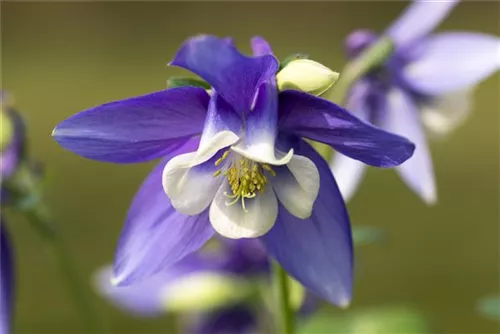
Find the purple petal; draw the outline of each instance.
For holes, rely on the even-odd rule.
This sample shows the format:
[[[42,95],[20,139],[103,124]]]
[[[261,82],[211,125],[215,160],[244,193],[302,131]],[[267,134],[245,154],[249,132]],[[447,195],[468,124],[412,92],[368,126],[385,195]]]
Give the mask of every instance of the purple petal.
[[[225,37],[223,38],[224,42],[225,42],[231,46],[234,47],[236,47],[234,41],[235,40],[231,37]]]
[[[143,317],[151,317],[158,316],[168,311],[168,304],[165,304],[169,297],[162,294],[169,285],[175,281],[182,278],[191,273],[210,269],[210,263],[200,257],[197,253],[193,253],[172,265],[167,269],[159,273],[130,286],[116,286],[111,283],[112,277],[112,270],[111,266],[105,267],[99,270],[94,277],[94,283],[97,291],[118,307],[130,313]]]
[[[257,238],[241,239],[229,239],[221,236],[219,237],[222,241],[223,247],[222,265],[220,266],[221,270],[240,275],[257,275],[267,273],[269,269],[269,263],[267,253],[261,242]]]
[[[135,197],[128,213],[128,217],[121,235],[115,259],[114,273],[117,284],[125,286],[150,276],[163,270],[203,246],[214,233],[208,218],[208,212],[204,211],[200,215],[190,216],[182,215],[173,208],[169,199],[164,192],[162,184],[162,172],[169,159],[178,154],[195,150],[198,143],[192,140],[176,152],[173,152],[155,168],[145,181]]]
[[[414,41],[424,37],[438,26],[453,8],[458,4],[459,0],[436,1],[418,0],[409,5],[403,14],[387,29],[386,33],[393,41],[397,47],[402,47],[407,45]]]
[[[0,296],[0,334],[7,334],[9,333],[12,316],[12,310],[14,303],[14,270],[12,248],[11,249],[10,239],[6,231],[3,221],[0,221]]]
[[[392,167],[400,164],[413,155],[414,145],[405,138],[389,133],[362,121],[346,110],[326,100],[298,91],[285,91],[280,94],[279,106],[280,112],[279,127],[281,131],[290,133],[328,144],[343,154],[352,158],[377,167]]]
[[[83,157],[107,162],[124,163],[142,162],[158,158],[167,155],[169,151],[176,149],[188,138],[201,132],[207,109],[209,97],[204,89],[192,87],[183,87],[170,89],[124,100],[108,103],[79,113],[60,123],[53,131],[54,138],[61,146]]]
[[[345,201],[349,201],[356,191],[364,176],[367,166],[359,161],[350,158],[337,152],[330,165],[334,176]],[[360,119],[366,122],[370,121],[373,114],[377,114],[380,100],[385,100],[385,96],[376,92],[376,89],[369,81],[363,80],[356,83],[350,92],[347,103],[347,109],[349,110]]]
[[[208,110],[203,129],[200,146],[203,147],[207,143],[217,134],[226,130],[234,132],[236,134],[240,134],[242,125],[242,121],[240,115],[237,114],[227,102],[223,99],[219,93],[214,91],[209,102]]]
[[[275,77],[261,85],[255,100],[255,109],[245,116],[245,131],[244,140],[240,141],[237,146],[232,146],[233,151],[251,160],[273,165],[283,165],[288,163],[293,155],[292,149],[288,152],[275,152],[275,141],[278,130],[277,126],[278,114],[278,94]],[[270,193],[264,193],[265,196],[270,196]]]
[[[236,305],[206,314],[200,314],[194,319],[190,319],[186,333],[191,334],[247,334],[256,333],[257,321],[255,314],[248,306],[240,305]]]
[[[254,56],[272,55],[273,53],[272,49],[269,43],[263,38],[259,36],[256,36],[251,39],[251,45],[253,52]]]
[[[301,140],[299,144],[294,147],[296,153],[307,157],[313,161],[318,168],[321,179],[321,187],[310,218],[304,220],[297,218],[281,207],[276,223],[269,233],[260,238],[272,256],[277,259],[284,269],[308,289],[332,303],[344,307],[350,304],[353,274],[353,254],[351,233],[348,214],[344,202],[328,166],[322,157],[308,144]]]
[[[380,121],[381,126],[389,131],[406,136],[416,144],[415,154],[407,161],[396,168],[407,185],[423,199],[426,203],[431,204],[435,203],[436,199],[436,188],[435,184],[433,166],[428,146],[419,115],[419,111],[409,96],[400,90],[394,89],[388,94],[388,106]]]
[[[250,146],[264,145],[268,144],[274,147],[274,143],[277,133],[278,109],[278,93],[275,79],[273,79],[268,82],[262,84],[259,89],[254,110],[246,116],[245,140],[244,141],[247,146],[252,147]]]
[[[168,283],[170,278],[166,275],[158,274],[130,286],[116,286],[112,284],[113,275],[111,267],[104,267],[97,272],[94,278],[94,284],[97,291],[111,302],[117,307],[132,314],[143,317],[151,317],[158,316],[166,311],[162,303],[161,297],[159,292],[164,285]],[[171,272],[175,266],[175,264],[164,272]]]
[[[344,43],[346,52],[349,58],[354,58],[358,56],[358,55],[375,41],[376,41],[378,37],[373,31],[369,30],[356,30],[348,35]]]
[[[415,52],[419,56],[414,62],[409,64],[403,71],[404,78],[412,88],[422,93],[432,95],[438,95],[455,91],[466,89],[477,84],[491,75],[500,68],[500,38],[495,36],[477,33],[453,32],[455,33],[444,33],[433,36],[423,41]]]
[[[208,35],[201,35],[190,39],[183,44],[170,65],[179,66],[194,72],[208,82],[233,108],[237,113],[245,113],[252,109],[255,96],[260,85],[276,75],[279,65],[274,56],[268,55],[257,57],[250,57],[243,55],[232,45],[223,39]]]

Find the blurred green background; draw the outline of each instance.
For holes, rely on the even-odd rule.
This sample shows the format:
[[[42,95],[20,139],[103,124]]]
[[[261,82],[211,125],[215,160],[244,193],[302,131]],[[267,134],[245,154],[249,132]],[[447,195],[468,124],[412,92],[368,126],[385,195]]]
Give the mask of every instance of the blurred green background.
[[[248,39],[255,34],[268,38],[280,59],[294,52],[306,52],[330,68],[340,70],[346,61],[343,54],[343,39],[351,30],[368,27],[381,32],[405,6],[405,2],[237,2],[55,2],[31,3],[1,2],[2,87],[12,93],[29,126],[29,140],[32,153],[45,163],[50,181],[47,191],[48,200],[78,262],[80,270],[89,283],[87,288],[110,333],[157,333],[170,331],[170,319],[142,320],[123,314],[95,295],[90,286],[90,276],[96,268],[111,261],[127,208],[135,192],[153,164],[119,166],[86,160],[64,150],[50,137],[51,130],[60,121],[79,111],[101,103],[163,89],[169,76],[187,72],[166,66],[183,40],[194,34],[205,33],[234,37],[243,50],[249,52]],[[406,303],[421,309],[428,318],[434,333],[499,333],[498,324],[475,313],[476,299],[499,291],[499,74],[481,84],[477,90],[474,110],[467,123],[446,140],[431,144],[436,167],[439,201],[435,207],[428,208],[405,187],[393,171],[371,168],[361,189],[349,205],[353,224],[372,225],[385,229],[389,237],[385,243],[361,248],[356,252],[357,266],[355,294],[352,307],[346,311],[331,311],[339,315],[369,306]],[[19,216],[8,221],[17,251],[19,291],[15,324],[17,333],[82,333],[79,320],[62,285],[53,262],[40,240]],[[499,34],[499,2],[467,2],[459,5],[438,30],[471,30]]]

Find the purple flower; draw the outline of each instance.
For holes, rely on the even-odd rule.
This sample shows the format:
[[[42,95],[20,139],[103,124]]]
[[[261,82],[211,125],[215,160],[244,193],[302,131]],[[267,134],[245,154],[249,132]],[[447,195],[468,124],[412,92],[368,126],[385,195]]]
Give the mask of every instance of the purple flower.
[[[23,121],[18,113],[13,109],[6,92],[0,92],[0,108],[2,127],[2,131],[8,132],[10,136],[2,137],[6,142],[2,144],[2,148],[0,152],[1,169],[0,174],[1,189],[0,200],[2,207],[8,203],[11,197],[9,192],[4,186],[5,181],[9,179],[17,170],[21,161],[25,144],[25,131]],[[14,304],[14,267],[13,252],[9,235],[6,229],[5,222],[2,216],[0,216],[0,334],[8,334],[11,328],[12,312]]]
[[[2,92],[0,98],[1,110],[0,110],[2,121],[9,124],[2,124],[2,130],[4,130],[4,126],[9,128],[11,135],[7,142],[6,146],[0,151],[1,167],[0,175],[2,180],[7,180],[13,175],[20,163],[24,152],[26,142],[25,137],[25,128],[23,120],[19,114],[8,101],[6,93]]]
[[[81,112],[59,124],[52,134],[62,146],[84,157],[107,162],[124,163],[141,162],[163,157],[162,161],[146,180],[132,203],[115,258],[115,284],[126,285],[161,271],[204,245],[216,231],[228,238],[247,238],[260,237],[267,249],[291,275],[308,288],[335,304],[346,305],[351,298],[352,270],[352,248],[349,221],[345,205],[326,162],[302,137],[329,144],[347,156],[375,166],[391,167],[408,160],[415,146],[407,140],[369,125],[335,104],[299,91],[290,90],[277,92],[276,77],[279,65],[268,44],[261,38],[253,38],[252,45],[255,56],[244,56],[226,39],[203,35],[192,38],[183,44],[171,64],[185,68],[205,79],[213,87],[208,94],[205,89],[194,87],[180,87],[106,104]]]
[[[218,310],[211,313],[197,315],[189,320],[189,324],[186,329],[186,333],[193,334],[251,334],[258,333],[256,313],[247,305],[233,305],[233,306]]]
[[[118,307],[127,312],[140,317],[156,317],[170,312],[182,316],[184,333],[198,334],[257,333],[258,329],[257,310],[251,302],[259,291],[257,287],[264,287],[263,282],[269,285],[269,264],[267,255],[258,239],[242,239],[234,240],[222,238],[221,246],[211,251],[206,250],[193,253],[174,264],[167,269],[136,284],[128,286],[115,286],[111,283],[112,273],[111,265],[97,271],[94,277],[94,285],[98,292]],[[310,316],[317,308],[318,302],[312,295],[306,294],[298,311],[301,317]],[[217,276],[224,283],[223,287],[212,279]],[[213,299],[217,303],[210,303]]]
[[[428,204],[435,204],[437,197],[432,160],[423,126],[434,135],[444,135],[460,124],[464,119],[470,107],[470,94],[474,86],[498,70],[500,63],[500,39],[495,36],[469,32],[451,32],[428,35],[458,2],[456,1],[438,2],[416,1],[389,28],[385,34],[392,39],[395,45],[394,54],[384,67],[375,70],[368,74],[353,87],[348,100],[347,108],[360,118],[389,131],[407,137],[416,144],[416,151],[412,158],[396,168],[405,183]],[[339,154],[334,159],[331,165],[345,199],[351,198],[364,175],[365,166],[345,155]],[[346,40],[347,53],[351,57],[355,57],[379,38],[371,31],[359,30],[350,34]]]
[[[143,317],[159,316],[167,312],[178,312],[187,317],[187,327],[184,332],[209,334],[226,333],[248,333],[255,330],[257,325],[256,316],[251,307],[238,297],[239,292],[234,290],[235,284],[229,282],[240,281],[239,288],[245,288],[245,282],[268,273],[268,263],[267,256],[260,243],[257,239],[241,239],[239,240],[225,240],[216,252],[196,252],[184,258],[160,273],[131,286],[118,287],[111,284],[112,270],[109,266],[99,270],[95,276],[95,286],[99,292],[120,308],[135,315]],[[211,278],[218,277],[230,283],[222,287],[214,282]],[[204,305],[211,299],[221,302],[214,305]],[[217,293],[222,295],[222,299],[218,299]]]
[[[11,249],[10,239],[5,228],[3,218],[0,217],[0,334],[8,334],[10,330],[11,324],[12,312],[14,300],[14,272],[12,248]]]

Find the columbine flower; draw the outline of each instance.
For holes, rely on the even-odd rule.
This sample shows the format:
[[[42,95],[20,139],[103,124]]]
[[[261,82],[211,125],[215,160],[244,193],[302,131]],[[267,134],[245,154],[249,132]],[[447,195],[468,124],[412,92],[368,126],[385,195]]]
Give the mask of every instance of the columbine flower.
[[[0,91],[0,112],[2,132],[2,145],[0,153],[1,169],[0,177],[1,189],[0,201],[2,205],[5,204],[8,193],[4,187],[4,182],[14,174],[18,167],[21,159],[21,155],[24,145],[24,125],[19,115],[12,109],[6,93]],[[10,330],[14,297],[14,269],[12,249],[10,241],[3,217],[0,216],[0,334],[8,334]]]
[[[1,164],[1,177],[2,183],[13,175],[17,169],[21,161],[25,146],[25,132],[24,123],[21,117],[13,107],[9,96],[4,92],[0,92],[0,115],[2,131],[2,140],[0,154]]]
[[[113,286],[110,282],[112,275],[112,270],[110,266],[105,267],[97,272],[95,276],[95,286],[98,292],[110,300],[118,307],[137,316],[146,317],[158,316],[168,312],[174,312],[185,317],[188,321],[184,332],[209,334],[226,333],[247,333],[257,328],[257,321],[255,312],[246,300],[251,297],[249,293],[257,293],[256,289],[249,288],[254,279],[261,279],[268,271],[268,263],[267,256],[257,239],[241,239],[239,240],[226,240],[216,252],[198,252],[190,255],[173,265],[161,273],[132,286],[122,287]]]
[[[5,228],[3,218],[0,217],[0,334],[8,334],[10,330],[11,319],[14,300],[13,296],[14,292],[14,270],[11,245],[10,244],[10,239]]]
[[[384,67],[374,70],[354,86],[348,100],[347,108],[359,117],[387,130],[407,137],[416,144],[416,151],[412,158],[396,168],[405,183],[428,204],[435,203],[437,197],[432,162],[425,134],[422,125],[435,134],[444,135],[461,123],[470,107],[470,93],[473,87],[496,71],[500,65],[500,39],[495,36],[469,32],[450,32],[433,35],[427,34],[434,29],[458,1],[437,2],[417,1],[385,32],[395,43],[394,54]],[[345,199],[349,199],[354,193],[364,175],[364,165],[344,155],[337,155],[331,165]],[[364,49],[378,39],[375,33],[363,30],[352,33],[346,40],[347,53],[354,58]]]
[[[268,44],[262,38],[253,38],[252,45],[255,55],[251,57],[240,54],[230,41],[212,36],[199,36],[190,39],[181,47],[171,64],[185,68],[205,79],[212,87],[210,96],[204,88],[190,87],[173,88],[138,97],[105,104],[79,113],[58,125],[52,134],[62,146],[82,156],[96,160],[119,163],[141,162],[163,157],[163,161],[146,180],[132,204],[115,259],[115,283],[124,285],[162,270],[205,244],[216,231],[229,238],[260,237],[267,249],[291,275],[304,285],[335,304],[346,305],[350,300],[352,273],[352,252],[349,221],[344,202],[326,163],[316,151],[300,137],[322,142],[353,158],[375,166],[389,167],[400,164],[411,156],[415,146],[405,139],[373,127],[331,102],[299,91],[291,90],[278,93],[275,80],[279,65]]]

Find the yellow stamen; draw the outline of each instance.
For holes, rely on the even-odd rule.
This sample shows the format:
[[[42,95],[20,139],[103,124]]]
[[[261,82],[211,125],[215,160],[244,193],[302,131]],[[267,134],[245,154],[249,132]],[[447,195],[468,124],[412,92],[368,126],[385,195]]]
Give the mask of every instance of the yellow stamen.
[[[261,164],[261,167],[267,171],[273,176],[276,176],[276,172],[272,169],[272,167],[267,164]]]
[[[270,165],[256,162],[243,157],[239,157],[238,161],[233,161],[228,168],[219,170],[214,173],[214,177],[220,176],[221,174],[227,178],[229,185],[231,189],[231,193],[225,192],[224,195],[230,200],[224,204],[228,206],[232,205],[241,200],[241,204],[244,211],[248,212],[245,201],[245,199],[255,198],[258,194],[263,195],[268,179],[264,173],[268,173],[272,176],[276,176],[276,173]],[[220,165],[229,155],[230,151],[226,150],[223,154],[215,163],[216,166]]]
[[[222,157],[216,160],[215,165],[216,166],[220,165],[228,156],[230,152],[230,150],[226,150],[223,154]]]

